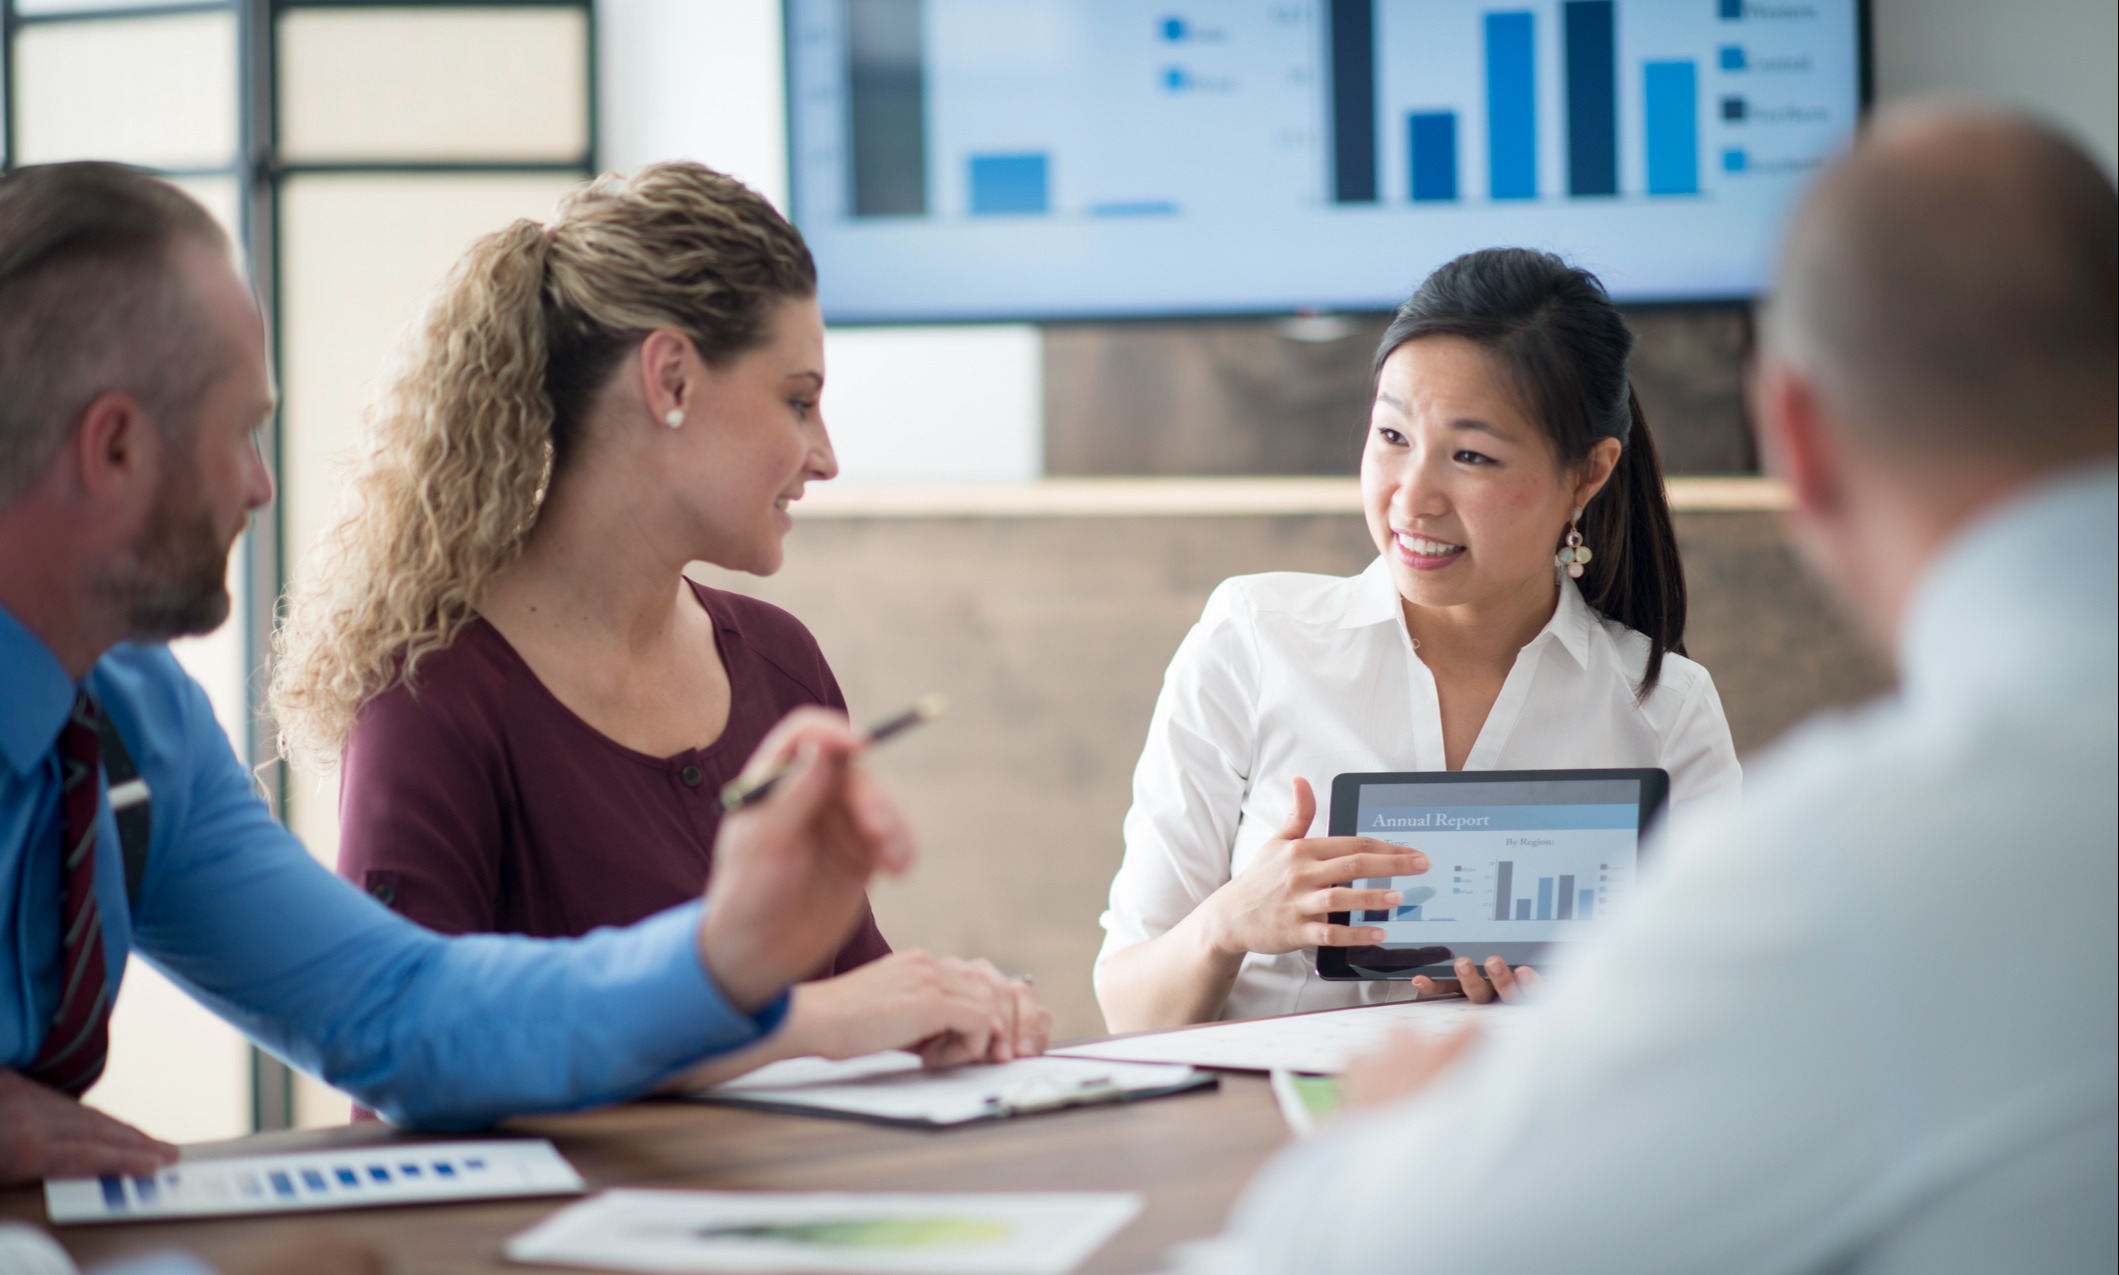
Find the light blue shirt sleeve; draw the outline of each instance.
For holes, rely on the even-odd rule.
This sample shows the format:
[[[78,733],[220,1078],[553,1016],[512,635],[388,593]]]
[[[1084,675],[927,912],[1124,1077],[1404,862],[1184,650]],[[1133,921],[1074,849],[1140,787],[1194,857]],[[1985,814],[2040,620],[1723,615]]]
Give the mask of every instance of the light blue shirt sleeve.
[[[590,1106],[635,1096],[686,1065],[751,1043],[774,1029],[786,1012],[785,995],[752,1016],[733,1007],[704,970],[695,945],[703,905],[677,907],[628,928],[557,941],[493,935],[441,938],[388,911],[318,864],[258,799],[200,690],[162,649],[120,649],[95,671],[101,697],[151,787],[154,834],[131,937],[133,948],[184,988],[275,1053],[402,1124],[435,1128],[479,1126],[512,1114]]]

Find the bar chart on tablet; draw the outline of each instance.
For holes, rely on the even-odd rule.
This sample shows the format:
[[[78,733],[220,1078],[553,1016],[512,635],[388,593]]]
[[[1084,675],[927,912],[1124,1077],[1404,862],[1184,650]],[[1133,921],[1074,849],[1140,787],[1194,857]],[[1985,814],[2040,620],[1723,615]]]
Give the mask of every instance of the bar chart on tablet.
[[[1554,803],[1512,806],[1363,806],[1360,811],[1360,834],[1420,849],[1430,858],[1431,869],[1422,876],[1364,879],[1359,886],[1398,889],[1403,895],[1399,907],[1358,912],[1356,923],[1383,928],[1388,943],[1420,945],[1425,926],[1449,925],[1453,940],[1540,941],[1566,937],[1575,923],[1591,922],[1632,887],[1638,838],[1639,806],[1631,803]]]

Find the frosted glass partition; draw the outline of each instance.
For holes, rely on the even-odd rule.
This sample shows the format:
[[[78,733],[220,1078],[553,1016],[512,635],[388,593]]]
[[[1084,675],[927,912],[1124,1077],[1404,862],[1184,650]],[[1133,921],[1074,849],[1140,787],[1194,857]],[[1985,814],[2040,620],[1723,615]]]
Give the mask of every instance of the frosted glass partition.
[[[170,177],[170,182],[205,207],[227,233],[233,246],[242,244],[241,191],[237,179],[231,176],[209,176]],[[247,270],[247,262],[241,252],[234,252],[237,267]]]
[[[293,9],[279,23],[279,126],[282,157],[294,165],[351,162],[577,162],[588,150],[588,13],[572,8],[377,9]]]
[[[233,12],[204,12],[113,20],[37,23],[20,28],[16,36],[16,163],[27,164],[86,158],[109,159],[172,169],[226,168],[235,162],[238,147],[237,32]]]

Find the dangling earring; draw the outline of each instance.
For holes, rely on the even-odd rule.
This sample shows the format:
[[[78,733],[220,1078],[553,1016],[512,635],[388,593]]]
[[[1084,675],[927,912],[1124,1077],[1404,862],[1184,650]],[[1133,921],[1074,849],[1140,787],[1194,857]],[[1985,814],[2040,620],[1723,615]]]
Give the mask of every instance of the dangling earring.
[[[673,408],[663,417],[663,422],[669,429],[676,429],[684,425],[685,417],[681,409]]]
[[[1555,555],[1555,565],[1563,568],[1569,577],[1578,579],[1583,576],[1586,564],[1592,560],[1592,551],[1584,545],[1578,525],[1582,510],[1576,508],[1571,516],[1569,529],[1564,539],[1564,546]]]

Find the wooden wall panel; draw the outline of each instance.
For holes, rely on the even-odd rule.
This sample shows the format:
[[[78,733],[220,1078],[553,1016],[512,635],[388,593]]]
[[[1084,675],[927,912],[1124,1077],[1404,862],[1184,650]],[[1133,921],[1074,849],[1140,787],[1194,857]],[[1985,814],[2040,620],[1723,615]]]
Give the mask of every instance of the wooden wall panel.
[[[1345,334],[1332,341],[1298,341],[1286,333],[1318,330],[1276,320],[1060,325],[1044,329],[1045,459],[1048,475],[1265,475],[1340,474],[1354,471],[1368,414],[1370,360],[1386,326],[1386,315],[1335,319]],[[1749,317],[1741,307],[1702,307],[1628,312],[1638,339],[1632,373],[1670,473],[1726,474],[1755,472],[1757,466],[1744,416],[1741,370],[1749,339]]]

